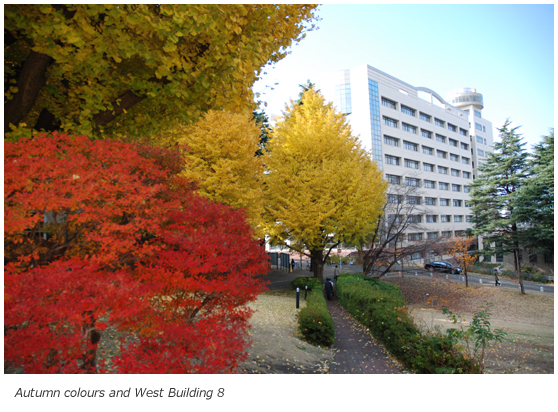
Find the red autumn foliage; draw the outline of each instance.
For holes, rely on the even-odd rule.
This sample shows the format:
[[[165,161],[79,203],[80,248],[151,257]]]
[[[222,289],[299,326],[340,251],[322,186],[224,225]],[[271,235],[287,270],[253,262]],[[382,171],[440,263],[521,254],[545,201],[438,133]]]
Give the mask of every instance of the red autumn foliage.
[[[39,135],[29,140],[5,144],[5,339],[5,364],[23,368],[26,373],[69,373],[103,371],[105,366],[96,364],[96,350],[104,328],[109,324],[134,336],[130,343],[121,345],[121,355],[113,360],[117,373],[232,373],[244,358],[245,338],[250,312],[244,305],[264,289],[264,283],[253,276],[267,272],[265,253],[253,236],[243,212],[194,196],[192,184],[176,175],[183,167],[181,152],[119,142],[93,141],[84,136],[55,135]]]

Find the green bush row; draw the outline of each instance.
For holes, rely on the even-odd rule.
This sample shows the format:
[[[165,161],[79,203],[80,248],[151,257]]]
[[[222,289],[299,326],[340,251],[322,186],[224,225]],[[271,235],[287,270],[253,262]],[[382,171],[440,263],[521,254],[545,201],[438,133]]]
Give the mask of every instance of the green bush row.
[[[322,282],[319,278],[311,277],[298,277],[291,281],[290,286],[294,291],[298,286],[302,292],[305,290],[305,286],[308,286],[308,290],[310,291],[314,289],[322,290]]]
[[[395,285],[386,284],[378,279],[366,279],[353,276],[339,276],[337,283],[337,296],[341,304],[353,317],[370,330],[374,337],[381,341],[393,356],[400,360],[406,367],[418,373],[470,373],[475,369],[472,361],[460,355],[448,337],[436,336],[426,336],[422,334],[408,314],[401,292]]]
[[[308,296],[307,304],[305,308],[301,309],[298,315],[299,329],[304,339],[313,345],[317,345],[327,347],[331,346],[334,342],[335,335],[333,321],[329,313],[324,295],[320,287],[314,287],[314,290]]]

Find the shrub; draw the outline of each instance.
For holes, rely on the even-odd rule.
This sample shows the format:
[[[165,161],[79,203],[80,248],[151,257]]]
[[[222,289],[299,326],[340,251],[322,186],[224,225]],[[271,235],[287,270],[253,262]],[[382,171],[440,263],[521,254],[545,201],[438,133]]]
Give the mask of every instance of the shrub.
[[[473,363],[457,352],[450,338],[442,336],[423,336],[412,320],[407,311],[400,289],[393,285],[386,284],[380,280],[360,275],[339,276],[337,284],[337,295],[342,306],[350,312],[360,323],[369,328],[370,332],[385,345],[392,355],[396,357],[408,367],[418,373],[463,373],[475,371]]]
[[[315,289],[322,290],[322,282],[319,278],[309,277],[299,277],[292,280],[290,284],[291,288],[295,291],[298,286],[303,291],[307,285],[309,291]]]
[[[335,335],[333,321],[328,311],[327,304],[321,289],[315,288],[308,297],[307,306],[300,311],[298,315],[299,323],[299,329],[305,340],[314,345],[326,346],[327,347],[333,344]]]

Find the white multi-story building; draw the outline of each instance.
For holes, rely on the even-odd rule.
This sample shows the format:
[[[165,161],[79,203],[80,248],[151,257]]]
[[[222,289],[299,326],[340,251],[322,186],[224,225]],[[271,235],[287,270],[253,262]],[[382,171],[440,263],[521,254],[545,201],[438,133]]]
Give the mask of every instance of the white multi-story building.
[[[412,86],[371,66],[367,65],[331,74],[317,85],[327,101],[333,101],[339,111],[346,114],[354,134],[359,136],[363,146],[371,151],[373,158],[383,170],[385,178],[393,185],[417,187],[416,194],[405,199],[400,196],[388,196],[388,202],[419,202],[423,214],[413,218],[419,223],[420,231],[406,233],[405,242],[410,242],[457,235],[471,227],[471,214],[467,204],[469,191],[468,186],[475,176],[478,164],[493,145],[492,124],[482,117],[483,101],[481,94],[470,88],[458,89],[451,92],[447,101],[434,91],[424,87]]]

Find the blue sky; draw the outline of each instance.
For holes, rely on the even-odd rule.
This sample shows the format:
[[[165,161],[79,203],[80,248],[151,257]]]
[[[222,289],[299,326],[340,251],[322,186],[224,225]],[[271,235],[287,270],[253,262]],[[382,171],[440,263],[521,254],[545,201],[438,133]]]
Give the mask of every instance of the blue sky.
[[[411,85],[429,87],[444,97],[454,88],[473,87],[483,94],[485,106],[483,116],[499,128],[508,117],[524,136],[528,149],[554,126],[554,8],[553,4],[533,5],[382,5],[370,4],[342,5],[326,4],[319,7],[317,15],[322,19],[318,24],[319,29],[308,33],[306,38],[291,48],[291,54],[274,66],[266,68],[267,74],[254,86],[254,91],[263,92],[262,99],[267,102],[266,113],[271,116],[280,114],[289,99],[296,99],[300,90],[299,85],[309,79],[316,82],[322,74],[368,64],[390,74]],[[494,130],[495,141],[499,132]]]

